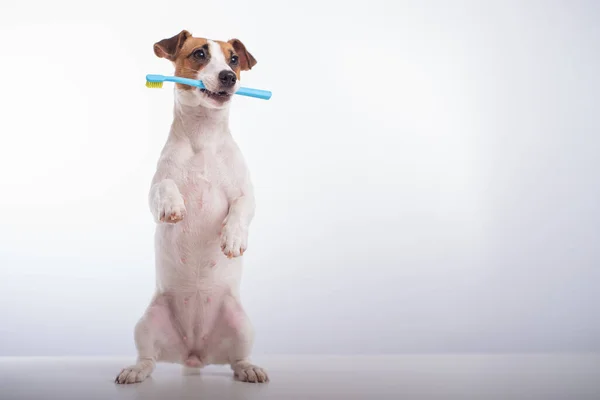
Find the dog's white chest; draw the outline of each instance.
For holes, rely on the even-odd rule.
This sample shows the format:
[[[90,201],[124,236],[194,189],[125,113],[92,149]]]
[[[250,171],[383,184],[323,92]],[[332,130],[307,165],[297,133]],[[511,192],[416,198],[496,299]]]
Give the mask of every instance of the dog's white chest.
[[[229,194],[236,191],[236,184],[239,180],[236,175],[245,171],[238,169],[236,160],[230,157],[231,153],[227,143],[219,147],[205,147],[198,149],[191,149],[188,157],[182,164],[182,171],[177,183],[182,186],[182,189],[197,190],[204,190],[208,187],[221,190]]]
[[[228,210],[228,194],[235,190],[235,179],[216,150],[212,149],[202,149],[194,154],[187,162],[178,185],[185,201],[190,221],[198,223],[198,219],[209,220],[216,218],[222,221]]]
[[[188,178],[192,183],[199,180],[211,183],[218,183],[218,177],[224,174],[222,163],[217,153],[217,150],[212,148],[203,148],[194,152],[188,161],[186,167]]]

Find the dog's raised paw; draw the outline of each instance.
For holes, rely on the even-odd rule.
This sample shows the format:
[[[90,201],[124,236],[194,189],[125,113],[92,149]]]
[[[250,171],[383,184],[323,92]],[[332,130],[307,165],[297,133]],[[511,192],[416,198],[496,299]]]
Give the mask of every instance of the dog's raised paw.
[[[182,200],[180,203],[175,203],[168,201],[160,205],[158,214],[160,222],[169,223],[176,223],[180,221],[184,218],[186,210]]]
[[[226,220],[223,225],[223,228],[221,234],[221,248],[224,254],[229,258],[239,257],[239,256],[243,255],[247,247],[247,229],[242,226],[242,225],[231,220]]]

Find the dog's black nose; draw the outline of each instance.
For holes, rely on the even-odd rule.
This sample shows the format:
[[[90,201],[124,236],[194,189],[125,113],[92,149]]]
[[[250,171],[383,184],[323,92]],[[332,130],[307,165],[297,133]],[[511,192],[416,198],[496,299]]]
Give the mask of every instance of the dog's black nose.
[[[237,78],[235,73],[230,70],[224,70],[219,73],[219,79],[221,83],[224,87],[232,87],[236,82]]]

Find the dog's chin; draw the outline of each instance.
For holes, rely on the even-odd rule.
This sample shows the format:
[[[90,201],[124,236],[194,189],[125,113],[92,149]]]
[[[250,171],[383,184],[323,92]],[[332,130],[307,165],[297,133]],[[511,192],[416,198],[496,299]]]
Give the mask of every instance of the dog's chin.
[[[203,107],[209,109],[223,109],[228,106],[233,95],[232,94],[226,95],[214,95],[213,92],[202,91],[199,89],[189,90],[177,89],[177,102],[188,107]]]
[[[218,109],[226,107],[229,103],[233,95],[234,94],[226,91],[213,92],[207,89],[197,89],[197,96],[199,97],[201,104],[208,108]]]

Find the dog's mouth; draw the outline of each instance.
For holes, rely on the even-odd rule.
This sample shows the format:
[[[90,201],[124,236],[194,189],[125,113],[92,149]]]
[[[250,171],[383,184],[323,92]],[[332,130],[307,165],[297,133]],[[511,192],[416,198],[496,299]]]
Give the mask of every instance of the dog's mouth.
[[[213,92],[208,90],[204,88],[203,88],[199,90],[210,98],[223,102],[230,99],[232,95],[232,94],[225,91]]]

